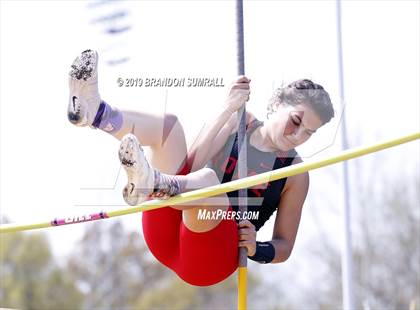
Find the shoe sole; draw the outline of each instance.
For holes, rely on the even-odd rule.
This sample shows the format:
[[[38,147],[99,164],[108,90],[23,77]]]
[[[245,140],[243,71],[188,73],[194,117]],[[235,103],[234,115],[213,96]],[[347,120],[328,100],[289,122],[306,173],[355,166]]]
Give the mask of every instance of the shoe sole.
[[[123,196],[126,202],[130,205],[135,205],[147,199],[148,195],[151,190],[142,186],[138,183],[140,179],[144,178],[140,170],[144,165],[143,161],[147,161],[144,155],[140,145],[136,137],[132,134],[127,134],[122,138],[118,154],[121,164],[124,168],[127,174],[128,182],[123,191]]]
[[[95,72],[96,67],[97,63],[97,53],[89,49],[84,51],[73,61],[69,75],[73,79],[79,80],[83,79],[85,81],[91,77],[93,72]]]
[[[80,80],[86,81],[92,77],[96,70],[97,66],[97,61],[98,57],[96,52],[89,49],[84,51],[73,61],[69,75],[70,79],[74,81],[73,83]],[[82,112],[82,108],[81,103],[78,97],[73,95],[69,103],[68,112],[68,120],[75,125],[81,126],[85,125],[86,111]]]

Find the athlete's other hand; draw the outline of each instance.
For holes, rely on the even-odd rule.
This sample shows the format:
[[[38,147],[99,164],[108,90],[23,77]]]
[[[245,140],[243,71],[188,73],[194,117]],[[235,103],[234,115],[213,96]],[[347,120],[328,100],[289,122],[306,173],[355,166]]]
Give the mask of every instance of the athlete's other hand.
[[[238,228],[239,238],[239,247],[246,247],[248,252],[248,256],[252,256],[255,254],[256,250],[256,232],[255,227],[250,221],[246,220],[241,220],[238,225],[239,229]]]
[[[228,111],[232,114],[238,110],[249,100],[250,92],[250,80],[246,76],[240,75],[230,86],[230,87],[225,106]]]

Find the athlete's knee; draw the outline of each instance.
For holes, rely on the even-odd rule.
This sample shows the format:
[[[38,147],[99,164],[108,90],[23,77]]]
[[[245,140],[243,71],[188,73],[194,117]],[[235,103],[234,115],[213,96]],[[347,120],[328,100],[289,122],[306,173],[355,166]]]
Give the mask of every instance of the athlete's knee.
[[[169,127],[173,127],[178,121],[178,117],[175,114],[171,113],[165,113],[164,118],[164,122],[165,126]]]
[[[164,126],[163,130],[164,140],[166,140],[166,139],[171,132],[172,132],[176,125],[180,127],[182,125],[180,125],[178,117],[174,114],[170,113],[165,113],[164,118]]]
[[[203,177],[206,181],[208,187],[209,186],[220,184],[220,182],[216,173],[213,169],[209,168],[205,167],[207,168],[203,168],[200,170],[203,175]]]

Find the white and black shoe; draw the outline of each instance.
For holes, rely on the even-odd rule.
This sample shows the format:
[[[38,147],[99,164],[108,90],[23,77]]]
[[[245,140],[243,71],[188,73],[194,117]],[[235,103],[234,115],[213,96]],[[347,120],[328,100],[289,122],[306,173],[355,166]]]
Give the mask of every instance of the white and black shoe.
[[[127,174],[128,182],[123,191],[123,197],[128,204],[134,206],[148,199],[150,194],[152,194],[154,190],[154,170],[150,165],[145,157],[143,150],[134,134],[127,134],[122,138],[119,150],[119,159]]]
[[[69,75],[69,84],[70,92],[68,110],[68,118],[70,122],[78,126],[83,126],[92,125],[99,107],[101,101],[98,89],[98,55],[96,51],[90,50],[85,50],[73,61]]]

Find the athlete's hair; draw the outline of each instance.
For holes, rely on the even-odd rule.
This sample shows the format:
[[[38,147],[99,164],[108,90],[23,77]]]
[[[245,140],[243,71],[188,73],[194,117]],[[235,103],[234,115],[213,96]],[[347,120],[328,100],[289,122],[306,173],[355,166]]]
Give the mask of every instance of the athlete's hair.
[[[308,79],[302,79],[295,81],[285,87],[281,87],[276,89],[267,107],[267,117],[274,112],[275,112],[280,104],[286,104],[294,106],[300,104],[306,104],[312,108],[318,115],[323,123],[324,124],[329,122],[334,116],[334,111],[328,92],[321,86]]]

